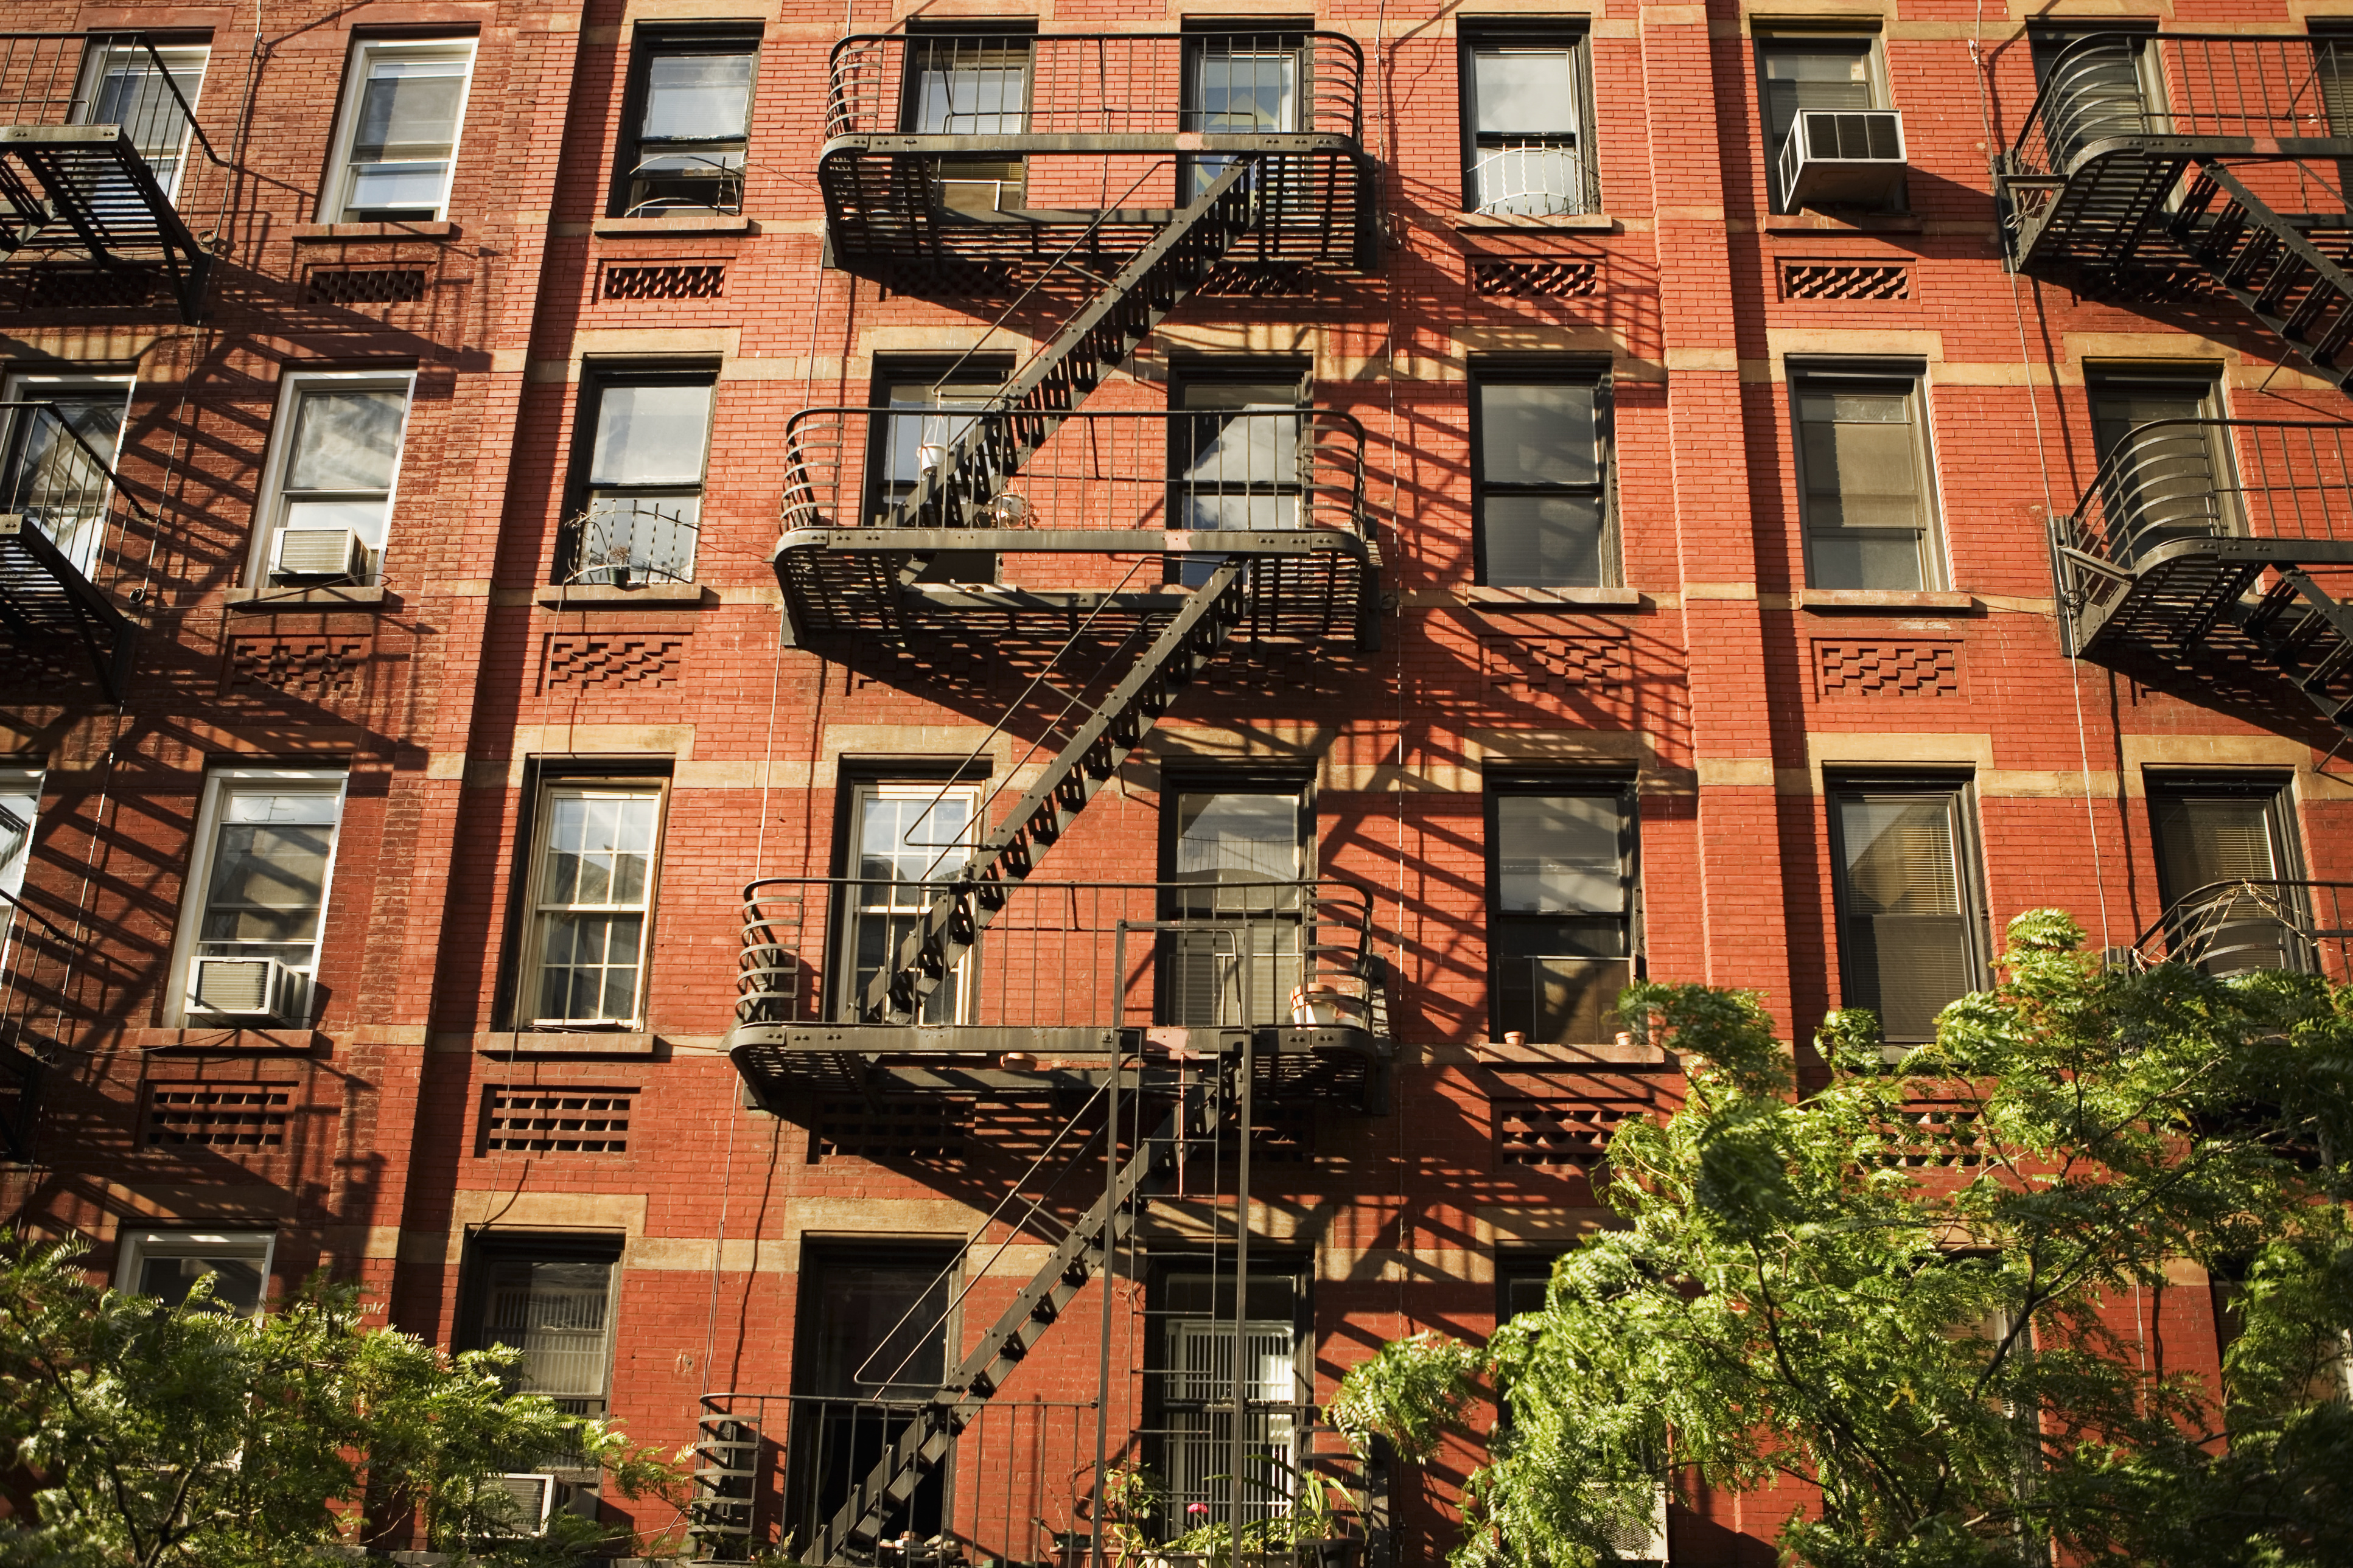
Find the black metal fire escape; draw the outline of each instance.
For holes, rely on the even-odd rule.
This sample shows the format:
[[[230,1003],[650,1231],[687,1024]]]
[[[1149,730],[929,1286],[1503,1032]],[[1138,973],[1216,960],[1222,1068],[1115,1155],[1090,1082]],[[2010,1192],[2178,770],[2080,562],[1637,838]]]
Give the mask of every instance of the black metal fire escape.
[[[2226,295],[2338,390],[2353,383],[2353,283],[2344,173],[2353,167],[2353,39],[2120,32],[2081,39],[2054,59],[2018,142],[1995,164],[2011,266],[2094,297],[2150,301]],[[2075,509],[2051,523],[2052,561],[2068,652],[2193,699],[2273,714],[2299,694],[2338,736],[2353,736],[2353,609],[2313,575],[2353,567],[2353,486],[2342,425],[2219,420],[2168,420],[2135,428],[2111,451]]]
[[[198,157],[214,167],[225,166],[195,119],[171,61],[144,33],[0,34],[0,263],[78,263],[127,279],[145,271],[159,274],[172,289],[184,321],[201,319],[213,254],[181,214]]]
[[[124,491],[105,458],[52,403],[0,402],[0,639],[14,646],[22,658],[40,665],[72,648],[89,660],[109,697],[120,702],[129,676],[135,627],[95,580],[128,519],[153,531],[153,518]]]

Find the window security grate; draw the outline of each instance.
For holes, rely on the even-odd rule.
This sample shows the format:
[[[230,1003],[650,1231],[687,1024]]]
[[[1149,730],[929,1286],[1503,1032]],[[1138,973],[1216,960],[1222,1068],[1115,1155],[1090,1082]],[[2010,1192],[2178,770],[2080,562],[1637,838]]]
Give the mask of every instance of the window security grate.
[[[1620,1122],[1642,1112],[1636,1106],[1567,1099],[1543,1099],[1532,1097],[1499,1097],[1491,1101],[1497,1164],[1589,1170],[1603,1160],[1609,1137]]]
[[[1561,298],[1590,297],[1599,291],[1599,263],[1591,260],[1553,261],[1475,261],[1471,264],[1471,279],[1473,294],[1484,297],[1516,299],[1540,297]]]
[[[424,298],[427,287],[427,272],[422,267],[392,267],[388,268],[313,268],[307,275],[306,302],[314,305],[366,305],[412,302]]]
[[[724,264],[621,266],[608,264],[603,268],[600,298],[608,300],[621,300],[719,298],[723,293]]]
[[[860,1100],[828,1099],[821,1101],[809,1141],[809,1163],[847,1157],[876,1161],[909,1161],[934,1164],[962,1164],[966,1157],[966,1106],[949,1101],[887,1103],[878,1109]]]
[[[151,1147],[196,1147],[252,1150],[282,1148],[290,1111],[292,1083],[198,1084],[150,1083],[142,1130],[142,1143]]]
[[[612,1153],[626,1152],[636,1088],[544,1088],[493,1087],[485,1090],[481,1152]]]
[[[1782,299],[1792,300],[1904,300],[1911,299],[1910,268],[1904,264],[1867,264],[1784,261],[1779,268]]]

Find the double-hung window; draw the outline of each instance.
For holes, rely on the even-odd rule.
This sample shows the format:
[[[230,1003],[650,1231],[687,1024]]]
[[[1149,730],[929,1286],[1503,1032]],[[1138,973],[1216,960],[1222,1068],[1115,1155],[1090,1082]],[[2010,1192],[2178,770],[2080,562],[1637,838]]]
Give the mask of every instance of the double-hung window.
[[[644,1016],[646,971],[665,792],[659,779],[609,780],[563,779],[544,784],[539,795],[530,904],[530,921],[519,1020],[529,1026],[560,1027],[627,1026]]]
[[[1286,530],[1299,527],[1303,483],[1301,430],[1302,374],[1275,375],[1237,367],[1189,371],[1178,377],[1172,400],[1193,416],[1170,423],[1171,525],[1180,529]],[[1212,561],[1187,562],[1179,575],[1189,582],[1206,581]]]
[[[2148,800],[2158,862],[2158,884],[2176,950],[2195,949],[2191,954],[2208,973],[2226,974],[2258,969],[2316,968],[2317,952],[2300,931],[2305,902],[2291,798],[2286,784],[2276,776],[2154,776],[2149,779]]]
[[[624,149],[614,209],[617,216],[646,216],[675,213],[733,214],[741,213],[752,98],[758,60],[757,32],[640,29],[638,35],[628,117],[631,132]]]
[[[1589,79],[1583,38],[1557,32],[1498,32],[1468,35],[1461,45],[1467,209],[1477,214],[1554,217],[1599,211],[1599,198],[1588,127]]]
[[[415,373],[403,371],[385,374],[293,373],[285,377],[265,482],[252,581],[364,583],[377,581],[386,541]]]
[[[803,1254],[797,1331],[793,1340],[791,1426],[786,1437],[783,1526],[803,1540],[823,1529],[850,1497],[888,1447],[901,1439],[945,1376],[956,1316],[952,1303],[958,1253],[922,1247],[812,1247]],[[935,1481],[918,1488],[893,1516],[893,1526],[927,1540],[941,1529],[944,1489]]]
[[[1639,946],[1638,834],[1634,788],[1631,780],[1580,781],[1555,778],[1496,782],[1487,793],[1488,900],[1492,1026],[1497,1037],[1519,1031],[1533,1042],[1598,1044],[1615,1035],[1618,994],[1634,980]]]
[[[589,434],[584,456],[578,510],[566,536],[567,556],[561,565],[566,581],[622,586],[650,580],[691,581],[695,568],[715,378],[711,370],[650,370],[631,368],[599,372],[584,380],[582,420]]]
[[[474,54],[473,39],[360,40],[353,47],[322,219],[326,222],[440,220],[446,214]]]
[[[547,1397],[568,1414],[600,1417],[607,1410],[618,1245],[552,1240],[517,1241],[481,1244],[477,1251],[468,1339],[475,1347],[505,1346],[520,1354],[510,1374],[517,1390]]]
[[[208,780],[200,813],[180,938],[178,1009],[190,1023],[301,1024],[314,1015],[314,989],[346,780],[342,772],[236,768],[216,772]]]
[[[1189,38],[1179,125],[1184,131],[1215,136],[1293,133],[1302,129],[1303,45],[1297,35],[1268,34],[1242,36],[1206,35]],[[1185,159],[1179,185],[1184,202],[1195,201],[1224,174],[1233,160],[1213,154]],[[1269,184],[1279,188],[1288,165],[1277,159],[1267,171]]]
[[[902,122],[910,132],[926,136],[1018,136],[1027,131],[1030,104],[1032,39],[1027,35],[922,34],[911,40]],[[934,160],[929,166],[934,201],[951,212],[985,215],[1021,208],[1026,201],[1026,162],[1020,155],[985,154]]]
[[[5,970],[6,960],[21,924],[20,910],[37,824],[44,774],[39,768],[0,768],[0,970]]]
[[[1806,538],[1807,582],[1815,588],[1904,591],[1943,588],[1946,579],[1933,495],[1933,476],[1919,376],[1906,368],[1858,367],[1831,371],[1793,370],[1788,383],[1797,435],[1797,458]]]
[[[85,578],[94,575],[112,491],[111,479],[124,423],[132,382],[130,377],[26,374],[6,378],[5,408],[0,410],[0,511],[16,513],[39,529]]]
[[[1302,888],[1312,851],[1312,818],[1303,789],[1273,784],[1207,783],[1174,792],[1166,829],[1169,877],[1174,884],[1166,916],[1186,922],[1165,944],[1162,1012],[1169,1024],[1201,1026],[1283,1022],[1291,1016],[1289,999],[1303,980]]]
[[[1478,580],[1492,586],[1610,586],[1619,579],[1619,556],[1611,503],[1609,386],[1606,371],[1598,368],[1498,366],[1475,371],[1472,384],[1473,497]]]
[[[2151,367],[2086,368],[2086,378],[2105,523],[2121,559],[2128,561],[2168,542],[2236,532],[2229,447],[2221,426],[2218,379],[2211,370]]]
[[[1757,46],[1767,126],[1767,161],[1773,211],[1788,212],[1791,205],[1782,184],[1784,152],[1802,111],[1855,112],[1890,109],[1879,38],[1874,35],[1841,35],[1795,32],[1759,37]]]
[[[72,116],[75,124],[119,125],[139,153],[166,198],[175,198],[185,169],[195,111],[208,64],[209,47],[202,44],[151,44],[117,37],[92,46],[86,58]]]
[[[1878,1016],[1883,1038],[1895,1045],[1933,1039],[1935,1016],[1948,1003],[1979,987],[1984,976],[1966,787],[1949,783],[1867,779],[1833,783],[1830,795],[1841,992],[1844,1005],[1872,1009]]]
[[[849,929],[839,945],[840,969],[837,1015],[849,1020],[859,1017],[869,985],[895,961],[900,944],[917,928],[939,889],[961,868],[971,852],[980,793],[976,785],[950,783],[877,783],[855,785],[850,802],[849,882],[845,915]],[[974,999],[967,975],[970,954],[924,999],[920,1022],[947,1026],[966,1020]]]
[[[174,1306],[185,1302],[199,1280],[209,1279],[214,1303],[240,1317],[259,1314],[265,1301],[274,1247],[274,1235],[268,1231],[201,1232],[179,1230],[126,1230],[120,1236],[116,1289],[153,1297]]]

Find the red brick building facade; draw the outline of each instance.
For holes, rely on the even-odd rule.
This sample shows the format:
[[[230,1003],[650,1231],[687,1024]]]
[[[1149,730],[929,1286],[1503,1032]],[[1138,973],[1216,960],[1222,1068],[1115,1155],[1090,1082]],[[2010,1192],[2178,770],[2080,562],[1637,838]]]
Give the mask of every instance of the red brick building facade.
[[[1585,1178],[1615,1121],[1673,1106],[1675,1063],[1620,1039],[1607,1001],[1630,974],[1757,988],[1799,1047],[1828,1008],[1876,1005],[1899,1040],[1978,983],[2010,915],[2058,904],[2109,948],[2191,943],[2217,881],[2266,889],[2272,962],[2316,963],[2353,858],[2329,568],[2353,560],[2341,374],[2340,82],[2327,6],[1861,4],[1051,6],[410,0],[268,8],[35,3],[0,49],[16,246],[0,272],[8,439],[0,527],[0,828],[9,1213],[29,1234],[87,1236],[93,1269],[156,1290],[210,1268],[247,1300],[324,1270],[367,1280],[393,1322],[448,1343],[523,1342],[532,1383],[659,1444],[703,1442],[701,1546],[1061,1561],[1103,1453],[1149,1462],[1169,1490],[1158,1528],[1285,1505],[1281,1455],[1333,1463],[1312,1409],[1374,1344],[1424,1325],[1476,1337],[1599,1211]],[[1470,1447],[1414,1476],[1363,1476],[1379,1562],[1441,1556]],[[1672,1509],[1663,1544],[1674,1563],[1761,1562],[1796,1492]],[[909,1410],[951,1384],[960,1438]]]

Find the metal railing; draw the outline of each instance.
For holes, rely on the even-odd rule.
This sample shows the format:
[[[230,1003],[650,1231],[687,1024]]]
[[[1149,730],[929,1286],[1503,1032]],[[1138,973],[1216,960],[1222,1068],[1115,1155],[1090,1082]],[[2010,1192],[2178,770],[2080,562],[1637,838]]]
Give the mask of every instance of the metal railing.
[[[1362,50],[1353,38],[1331,32],[1287,31],[1264,34],[1091,34],[852,35],[831,50],[827,136],[885,134],[1053,136],[1314,133],[1361,135]]]
[[[1333,410],[1082,411],[1070,414],[1017,468],[1012,456],[1046,421],[1035,414],[828,405],[795,413],[786,427],[786,482],[780,511],[784,529],[883,527],[904,497],[938,465],[956,458],[954,472],[931,488],[936,501],[926,525],[1082,531],[1314,528],[1364,535],[1364,434],[1356,418]]]
[[[226,165],[198,124],[167,63],[148,34],[138,32],[42,33],[0,32],[0,126],[56,126],[116,124],[146,161],[167,194],[175,186],[180,163],[191,142],[216,167]]]
[[[2060,528],[2062,543],[2090,566],[2085,592],[2102,603],[2129,572],[2162,545],[2200,539],[2228,537],[2325,542],[2353,541],[2353,425],[2323,421],[2170,419],[2137,426],[2116,446]]]
[[[2115,137],[2304,139],[2353,137],[2353,40],[2307,36],[2251,37],[2232,34],[2121,33],[2089,35],[2054,58],[2017,139],[2002,160],[2006,175],[2031,178],[2063,175],[2071,161],[2098,141]]]
[[[2179,898],[2136,940],[2132,951],[2137,963],[2181,963],[2220,976],[2271,968],[2322,973],[2339,984],[2353,977],[2353,883],[2275,879],[2232,879],[2209,884]]]
[[[1384,1015],[1366,890],[1344,881],[1029,881],[998,884],[807,877],[763,879],[746,886],[736,1009],[739,1026],[855,1020],[869,980],[940,899],[993,898],[1001,904],[976,944],[926,1003],[923,1025],[1010,1028],[1272,1025],[1373,1026]],[[1145,921],[1174,927],[1141,933]]]
[[[1465,174],[1473,211],[1481,215],[1527,216],[1577,216],[1602,211],[1598,170],[1581,149],[1553,140],[1533,139],[1479,148]]]
[[[651,500],[598,500],[584,511],[565,520],[559,530],[557,574],[559,583],[595,585],[627,586],[657,582],[692,582],[699,535],[700,497]]]
[[[74,426],[73,421],[53,401],[0,401],[0,518],[18,519],[15,526],[37,530],[86,581],[93,582],[132,518],[153,531],[155,518],[125,493],[108,459]]]

